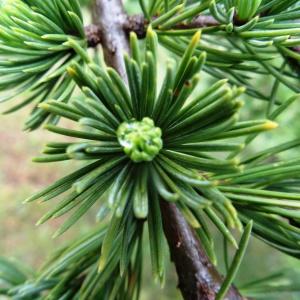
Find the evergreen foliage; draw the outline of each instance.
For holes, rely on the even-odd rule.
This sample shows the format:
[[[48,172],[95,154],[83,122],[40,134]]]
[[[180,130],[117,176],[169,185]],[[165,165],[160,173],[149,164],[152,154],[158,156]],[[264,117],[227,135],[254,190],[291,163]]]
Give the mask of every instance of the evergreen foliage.
[[[33,102],[34,108],[25,125],[25,129],[32,130],[37,128],[47,119],[49,123],[55,124],[58,118],[50,115],[44,111],[38,108],[38,104],[50,99],[63,103],[67,102],[75,88],[75,84],[67,74],[66,69],[72,61],[82,62],[80,56],[73,50],[72,45],[69,41],[70,38],[77,40],[82,47],[86,47],[86,43],[80,6],[77,1],[42,1],[36,0],[20,1],[0,1],[0,33],[1,37],[0,52],[1,58],[0,65],[1,87],[0,85],[1,94],[0,101],[16,100],[21,97],[21,101],[16,105],[12,106],[6,113],[11,113]]]
[[[12,112],[30,103],[35,107],[25,125],[28,130],[36,129],[44,122],[46,130],[66,137],[66,142],[49,142],[35,162],[42,163],[69,161],[70,169],[74,161],[82,161],[81,167],[25,200],[47,202],[59,198],[59,202],[39,220],[38,224],[69,214],[67,220],[53,236],[62,235],[99,202],[101,207],[96,213],[99,224],[89,233],[56,252],[38,273],[34,274],[7,260],[0,258],[0,278],[6,283],[0,293],[8,295],[13,299],[87,299],[138,299],[140,294],[144,251],[149,247],[154,278],[164,284],[168,256],[160,204],[163,200],[174,203],[195,231],[212,263],[218,265],[215,244],[216,228],[225,239],[224,251],[227,263],[228,242],[237,251],[216,299],[223,299],[234,280],[252,234],[271,246],[289,255],[300,258],[300,189],[299,185],[300,157],[282,159],[278,154],[299,147],[299,139],[254,152],[249,150],[252,140],[270,130],[276,131],[278,117],[299,98],[298,72],[300,55],[295,48],[300,45],[300,1],[268,0],[138,1],[147,21],[146,37],[142,46],[134,32],[130,32],[131,53],[124,56],[128,83],[112,68],[88,54],[80,3],[76,0],[46,0],[0,1],[0,65],[2,101],[23,98],[7,112]],[[252,99],[265,101],[265,120],[242,118],[243,103],[246,94]],[[269,289],[270,277],[241,287],[246,295],[265,296]],[[164,70],[162,84],[158,75],[159,44],[172,52]],[[258,78],[272,81],[271,91],[259,90],[254,81]],[[210,87],[202,88],[200,72],[210,74],[215,80]],[[294,95],[287,99],[278,99],[278,92],[280,85],[290,89]],[[62,118],[73,122],[72,129],[56,123]],[[233,229],[239,230],[242,238],[238,244]],[[80,98],[72,95],[76,86],[82,94]]]

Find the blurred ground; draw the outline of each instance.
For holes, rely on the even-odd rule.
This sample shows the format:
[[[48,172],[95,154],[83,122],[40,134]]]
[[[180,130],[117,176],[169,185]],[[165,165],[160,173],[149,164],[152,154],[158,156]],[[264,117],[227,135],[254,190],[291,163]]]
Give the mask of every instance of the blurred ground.
[[[52,248],[56,247],[61,243],[63,239],[74,235],[76,231],[72,233],[67,233],[66,237],[60,239],[54,240],[50,238],[62,220],[48,223],[38,228],[34,225],[51,204],[39,205],[37,203],[25,205],[21,203],[27,197],[61,176],[64,171],[63,163],[44,165],[35,164],[31,162],[32,157],[37,156],[43,144],[51,139],[51,135],[43,130],[28,134],[21,130],[28,111],[25,110],[12,116],[2,116],[1,121],[3,125],[0,130],[0,198],[0,218],[1,222],[0,231],[0,254],[9,256],[11,255],[34,266],[38,266]],[[83,222],[77,229],[84,231],[87,226],[86,222]]]

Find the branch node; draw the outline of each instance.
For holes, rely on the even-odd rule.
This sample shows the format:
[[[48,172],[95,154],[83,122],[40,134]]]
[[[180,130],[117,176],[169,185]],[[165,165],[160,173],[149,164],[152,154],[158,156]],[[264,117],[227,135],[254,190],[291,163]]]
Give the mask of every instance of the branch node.
[[[97,46],[97,45],[101,43],[101,38],[102,34],[101,29],[99,26],[92,24],[90,24],[83,29],[85,29],[85,33],[88,45],[88,47],[93,47],[93,48]]]
[[[147,22],[143,15],[131,15],[133,16],[128,16],[126,21],[125,22],[123,27],[125,31],[129,36],[130,32],[135,32],[138,38],[141,39],[145,37],[146,35],[146,30]]]

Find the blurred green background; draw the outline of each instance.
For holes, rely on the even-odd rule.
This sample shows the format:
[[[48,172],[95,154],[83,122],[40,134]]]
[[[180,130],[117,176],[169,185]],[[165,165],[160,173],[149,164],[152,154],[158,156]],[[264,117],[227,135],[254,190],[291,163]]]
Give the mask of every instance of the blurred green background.
[[[11,116],[1,116],[0,142],[0,255],[12,257],[34,268],[39,268],[48,255],[55,249],[71,239],[79,236],[90,228],[94,222],[94,215],[92,211],[67,233],[58,239],[52,239],[51,236],[64,220],[64,218],[49,222],[42,226],[36,228],[35,223],[48,209],[53,203],[40,205],[36,203],[23,205],[22,201],[30,195],[68,172],[65,163],[61,163],[42,165],[32,163],[31,159],[38,154],[44,143],[53,140],[57,141],[57,137],[43,130],[28,134],[22,131],[22,125],[30,110],[26,109]],[[254,238],[253,238],[244,261],[236,282],[238,284],[251,281],[257,278],[263,277],[273,272],[286,269],[289,275],[286,282],[299,278],[300,282],[300,262],[276,251]],[[274,133],[269,133],[258,139],[251,146],[253,151],[300,136],[300,105],[296,103],[279,119],[280,126]],[[151,266],[147,265],[144,272],[144,286],[142,300],[155,299],[160,300],[181,299],[180,294],[176,289],[177,279],[171,263],[165,287],[161,288],[152,281],[151,274]],[[261,117],[265,104],[245,98],[246,104],[244,110],[245,117]],[[280,299],[300,299],[300,294],[285,293],[278,296],[268,296],[265,300]],[[127,7],[130,12],[138,12],[137,1],[133,0],[127,2]],[[289,97],[289,91],[283,88],[280,91],[280,97],[284,100]],[[257,79],[258,88],[262,87],[266,89],[270,88],[267,82]],[[204,75],[204,81],[207,85],[212,80]],[[217,248],[221,248],[222,240],[219,236]],[[1,111],[5,110],[9,105],[1,105]],[[222,264],[219,268],[224,271]],[[295,152],[289,155],[299,154]],[[163,57],[167,54],[162,52]],[[147,258],[146,262],[150,263]]]

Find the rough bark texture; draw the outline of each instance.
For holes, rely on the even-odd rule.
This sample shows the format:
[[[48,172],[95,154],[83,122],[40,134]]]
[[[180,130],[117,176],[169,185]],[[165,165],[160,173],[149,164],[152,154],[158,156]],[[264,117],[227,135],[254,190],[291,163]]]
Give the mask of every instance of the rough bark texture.
[[[176,267],[179,280],[179,287],[185,300],[213,300],[222,282],[222,278],[214,267],[210,262],[194,232],[175,205],[161,200],[161,205],[165,234],[169,244],[172,259]],[[124,13],[121,0],[94,0],[94,20],[101,30],[101,43],[103,47],[107,64],[115,68],[126,81],[126,77],[123,59],[123,53],[129,50],[129,45],[128,38],[126,31],[134,30],[136,32],[140,32],[140,36],[144,36],[144,18],[138,17],[128,19]],[[244,299],[233,286],[226,297],[227,300],[240,300]]]

